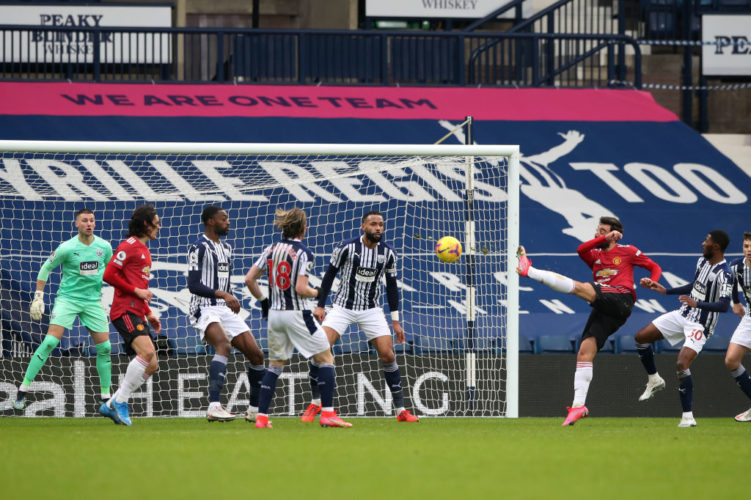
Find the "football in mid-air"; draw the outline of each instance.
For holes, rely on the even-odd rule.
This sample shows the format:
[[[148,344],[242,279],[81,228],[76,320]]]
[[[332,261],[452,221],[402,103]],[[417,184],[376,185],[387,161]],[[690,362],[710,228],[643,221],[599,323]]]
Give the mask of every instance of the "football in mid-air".
[[[444,262],[450,263],[456,261],[461,256],[462,250],[462,245],[457,239],[451,236],[446,236],[436,241],[435,250],[438,258]]]

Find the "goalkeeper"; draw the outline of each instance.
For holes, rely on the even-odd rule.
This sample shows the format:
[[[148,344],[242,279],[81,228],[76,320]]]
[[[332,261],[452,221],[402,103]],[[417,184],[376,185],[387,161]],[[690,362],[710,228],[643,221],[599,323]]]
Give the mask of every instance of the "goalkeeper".
[[[99,377],[101,398],[106,401],[110,397],[111,369],[109,330],[107,318],[101,300],[101,292],[104,268],[113,254],[111,244],[93,234],[96,225],[94,213],[88,209],[80,209],[75,216],[75,225],[78,230],[77,236],[60,244],[45,262],[38,273],[35,294],[29,311],[33,321],[41,320],[45,310],[44,289],[51,270],[62,264],[62,277],[50,318],[47,334],[32,356],[13,404],[15,410],[23,410],[26,405],[26,396],[34,379],[51,353],[58,345],[66,329],[72,329],[76,316],[89,331],[94,341],[97,355],[96,366]]]

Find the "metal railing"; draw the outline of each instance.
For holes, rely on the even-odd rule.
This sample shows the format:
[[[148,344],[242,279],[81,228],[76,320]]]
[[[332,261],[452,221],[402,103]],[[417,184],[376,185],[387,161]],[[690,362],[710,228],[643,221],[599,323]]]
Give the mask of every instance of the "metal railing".
[[[590,35],[567,34],[373,31],[268,30],[181,28],[79,28],[24,26],[0,26],[0,80],[56,80],[114,82],[186,82],[381,85],[459,85],[605,87],[615,79],[618,48],[628,44],[634,48],[635,57],[631,75],[618,74],[618,80],[628,79],[629,85],[641,86],[640,52],[633,40],[623,35],[604,34]]]

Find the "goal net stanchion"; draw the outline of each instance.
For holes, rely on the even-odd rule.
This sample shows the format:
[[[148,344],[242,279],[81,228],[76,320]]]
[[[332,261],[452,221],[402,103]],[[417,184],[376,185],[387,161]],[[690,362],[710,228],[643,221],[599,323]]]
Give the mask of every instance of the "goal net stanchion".
[[[244,287],[243,276],[260,252],[280,234],[272,224],[275,208],[301,207],[310,219],[305,241],[316,256],[311,284],[318,284],[336,244],[361,234],[360,220],[365,211],[381,210],[386,223],[385,240],[397,251],[402,320],[408,342],[396,348],[408,405],[420,415],[451,416],[518,416],[518,280],[514,272],[519,220],[519,146],[161,143],[0,141],[0,235],[4,242],[0,258],[0,319],[2,343],[0,362],[0,415],[13,414],[10,405],[32,353],[45,335],[60,275],[54,271],[45,290],[47,311],[41,322],[32,321],[28,311],[38,270],[55,246],[76,235],[72,216],[80,207],[93,209],[98,224],[95,233],[116,247],[125,237],[130,214],[139,204],[153,203],[164,223],[157,239],[149,243],[153,261],[151,272],[152,308],[163,322],[163,332],[156,340],[161,370],[131,398],[134,416],[203,416],[208,401],[207,365],[212,354],[189,324],[186,256],[189,245],[204,231],[199,216],[205,204],[217,204],[228,210],[232,225],[226,240],[233,246],[232,291],[242,302],[241,316],[264,348],[266,344],[266,324],[261,320],[259,306]],[[26,415],[95,416],[98,385],[93,344],[87,331],[77,323],[53,352],[32,385]],[[354,325],[334,347],[337,367],[337,407],[344,416],[391,416],[391,400],[377,356]],[[284,374],[271,410],[277,415],[298,415],[308,401],[307,364],[296,354]],[[462,240],[468,233],[464,195],[472,193],[472,232],[464,252],[472,258],[472,293],[468,298],[467,265],[442,263],[434,254],[434,241],[449,234]],[[234,412],[245,410],[248,385],[243,357],[233,353],[222,401]],[[113,327],[113,383],[117,385],[128,361]],[[102,300],[108,310],[114,290],[105,284]],[[474,317],[472,338],[466,338],[467,310]],[[472,399],[465,397],[472,386]]]

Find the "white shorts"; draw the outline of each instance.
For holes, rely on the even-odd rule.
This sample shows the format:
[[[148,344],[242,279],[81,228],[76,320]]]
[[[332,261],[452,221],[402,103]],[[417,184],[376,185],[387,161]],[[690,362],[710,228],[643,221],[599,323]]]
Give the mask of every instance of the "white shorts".
[[[321,326],[315,319],[310,310],[300,311],[290,310],[292,311],[270,310],[268,321],[268,341],[269,359],[275,361],[281,361],[290,359],[294,348],[307,359],[316,354],[326,351],[330,348],[327,336]]]
[[[654,320],[652,322],[668,342],[672,345],[677,345],[680,341],[685,340],[684,346],[694,350],[698,355],[706,342],[703,325],[689,320],[681,315],[679,310],[675,310],[670,312],[663,314]]]
[[[202,340],[204,339],[206,328],[212,323],[217,322],[221,324],[226,333],[227,337],[230,341],[235,337],[245,332],[249,332],[249,328],[245,322],[226,305],[200,307],[200,316],[196,321],[191,315],[191,322],[193,327],[199,330]]]
[[[745,314],[736,328],[730,340],[730,342],[740,345],[749,349],[751,349],[751,317]]]
[[[332,309],[327,313],[324,319],[323,326],[331,328],[341,336],[345,333],[348,327],[353,323],[357,324],[365,335],[368,342],[378,337],[391,335],[391,331],[386,321],[382,308],[374,308],[361,311],[355,311],[347,309],[335,304]]]

